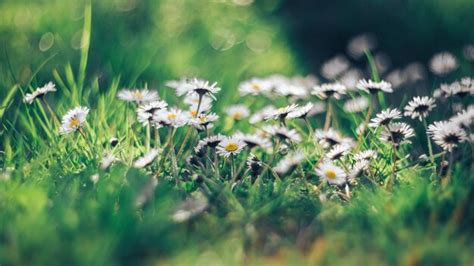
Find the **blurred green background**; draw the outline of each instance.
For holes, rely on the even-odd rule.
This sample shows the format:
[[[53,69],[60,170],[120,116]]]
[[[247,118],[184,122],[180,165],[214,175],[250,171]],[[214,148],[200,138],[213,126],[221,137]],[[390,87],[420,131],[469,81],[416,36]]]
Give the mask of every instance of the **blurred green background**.
[[[358,34],[365,32],[372,32],[394,66],[406,64],[415,60],[426,62],[432,54],[441,50],[450,50],[460,57],[462,45],[473,41],[474,3],[470,0],[443,1],[439,0],[424,1],[402,0],[322,1],[292,0],[224,0],[204,1],[180,0],[102,0],[93,2],[92,36],[90,50],[88,73],[100,77],[101,82],[108,82],[113,75],[122,75],[122,80],[132,84],[138,80],[145,80],[153,84],[181,76],[198,76],[223,82],[228,90],[236,85],[237,80],[254,75],[265,75],[276,72],[287,74],[317,72],[321,63],[336,54],[345,51],[348,40]],[[85,1],[41,0],[3,0],[0,4],[0,70],[2,83],[12,83],[13,77],[20,83],[27,82],[36,69],[50,56],[55,55],[42,69],[37,79],[48,80],[51,69],[62,66],[69,60],[73,66],[78,66]]]

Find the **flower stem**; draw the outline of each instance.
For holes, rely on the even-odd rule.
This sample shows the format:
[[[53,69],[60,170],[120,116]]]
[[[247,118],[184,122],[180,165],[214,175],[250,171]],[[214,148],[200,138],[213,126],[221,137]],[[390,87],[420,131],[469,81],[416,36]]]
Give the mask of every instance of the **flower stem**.
[[[432,165],[434,175],[436,175],[436,165],[434,161],[433,151],[432,146],[431,140],[428,134],[427,125],[425,118],[422,119],[422,120],[424,128],[426,134],[428,150],[429,154],[429,158]]]
[[[328,100],[328,106],[326,114],[324,127],[324,131],[327,131],[328,130],[330,126],[330,122],[332,113],[332,104],[330,100]]]

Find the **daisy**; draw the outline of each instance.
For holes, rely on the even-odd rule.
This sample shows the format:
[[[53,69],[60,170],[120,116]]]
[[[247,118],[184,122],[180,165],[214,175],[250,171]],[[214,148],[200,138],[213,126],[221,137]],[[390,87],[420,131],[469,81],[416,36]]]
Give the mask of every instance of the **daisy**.
[[[396,109],[392,109],[388,108],[389,109],[384,110],[377,114],[375,118],[371,119],[370,123],[367,125],[370,127],[376,128],[380,126],[385,126],[395,119],[399,119],[402,117],[400,111]]]
[[[248,108],[244,105],[238,104],[240,105],[233,105],[228,107],[225,111],[229,117],[230,116],[232,119],[237,120],[241,120],[244,118],[248,117],[250,114],[250,112]]]
[[[42,87],[37,88],[34,92],[26,94],[23,100],[25,103],[32,104],[33,102],[36,98],[40,98],[47,94],[48,92],[52,92],[56,91],[55,84],[51,82],[49,82]]]
[[[450,152],[459,144],[467,140],[468,138],[466,131],[459,127],[455,124],[451,122],[445,121],[440,121],[428,126],[428,133],[432,138],[436,144],[440,146],[442,149]]]
[[[153,115],[156,111],[164,109],[169,105],[166,102],[162,101],[155,101],[147,103],[140,105],[137,109],[137,120],[145,126],[149,124],[152,120]]]
[[[441,52],[437,54],[436,54],[432,57],[430,62],[429,65],[430,70],[436,75],[441,76],[443,76],[450,73],[458,68],[458,63],[456,57],[452,54],[448,52]]]
[[[315,132],[314,137],[317,142],[325,148],[330,148],[334,146],[334,145],[341,144],[352,145],[352,139],[342,137],[339,132],[338,132],[332,128],[327,129],[326,131],[319,129],[318,128]]]
[[[248,158],[246,163],[248,167],[249,172],[252,177],[256,177],[261,173],[263,166],[262,162],[253,154],[250,154],[250,155]]]
[[[348,90],[352,90],[355,89],[359,80],[362,79],[363,75],[362,74],[359,70],[354,68],[355,69],[351,69],[344,73],[338,80],[339,82],[345,86]]]
[[[116,161],[118,159],[112,154],[106,154],[102,159],[100,163],[100,168],[104,170],[108,169],[110,167],[112,163]]]
[[[191,95],[186,95],[183,100],[184,103],[192,107],[197,107],[199,103],[199,95],[193,94],[189,94]],[[204,95],[201,99],[201,102],[200,111],[207,111],[212,105],[212,98],[205,96]]]
[[[314,102],[313,105],[312,109],[309,111],[308,116],[310,117],[315,115],[320,114],[326,111],[326,106],[324,102]]]
[[[133,166],[133,167],[138,168],[143,168],[149,165],[155,160],[159,153],[160,152],[156,149],[151,149],[150,151],[145,154],[134,161]]]
[[[255,113],[249,118],[249,122],[252,124],[255,124],[262,121],[267,117],[274,113],[276,110],[277,109],[273,106],[269,105],[270,106],[267,106]]]
[[[295,97],[302,98],[306,97],[308,93],[305,87],[299,85],[289,84],[280,84],[280,85],[276,87],[275,91],[278,95],[288,97],[293,96]]]
[[[206,150],[207,144],[205,140],[200,140],[196,146],[195,148],[194,146],[194,151],[197,157],[199,158],[203,158],[205,156],[206,152]]]
[[[380,136],[380,139],[384,142],[389,142],[396,146],[406,143],[410,143],[410,141],[406,139],[413,137],[414,135],[414,131],[408,124],[404,123],[390,123],[385,127]]]
[[[370,150],[367,150],[361,151],[354,155],[354,160],[359,161],[367,160],[371,160],[376,159],[378,155],[376,151],[372,150],[368,149]]]
[[[198,104],[192,104],[187,111],[187,115],[191,118],[198,116],[198,110],[200,115],[201,114],[208,112],[211,108],[211,103],[207,102],[208,101],[203,101],[199,107],[199,111],[198,108]],[[210,99],[207,97],[203,97],[203,99]]]
[[[378,93],[380,91],[384,92],[391,93],[393,92],[392,85],[389,83],[385,81],[375,82],[376,81],[362,79],[358,82],[357,87],[357,88],[361,90],[369,93],[374,94]]]
[[[474,46],[473,44],[469,44],[464,46],[463,51],[464,57],[469,61],[474,61]]]
[[[86,120],[86,118],[90,110],[86,107],[77,107],[71,110],[70,110],[63,116],[60,129],[59,131],[60,135],[67,134],[74,132],[78,130],[82,127]]]
[[[305,119],[313,108],[313,104],[310,102],[305,105],[297,108],[288,114],[288,118],[290,119],[297,118]]]
[[[179,80],[175,80],[167,81],[165,84],[167,87],[175,89],[176,95],[179,96],[185,95],[189,91],[191,87],[189,78],[182,78]]]
[[[316,170],[316,172],[319,177],[325,180],[330,184],[338,185],[342,185],[347,182],[346,181],[347,176],[343,169],[337,166],[330,162],[323,162]]]
[[[303,152],[301,151],[295,151],[285,156],[285,158],[279,161],[273,169],[275,172],[281,175],[285,174],[295,167],[300,164],[305,160],[305,156]]]
[[[324,84],[318,85],[313,87],[312,94],[317,96],[324,100],[329,98],[331,97],[335,97],[333,98],[338,99],[342,96],[340,95],[346,94],[346,92],[347,88],[343,85],[340,83],[326,83]]]
[[[204,130],[210,126],[210,124],[218,120],[219,116],[214,113],[210,113],[208,114],[200,114],[196,117],[189,120],[189,123],[195,127],[200,130]]]
[[[276,110],[266,117],[265,118],[266,120],[273,119],[278,119],[282,121],[288,116],[288,114],[294,111],[298,108],[298,105],[296,104],[292,104],[290,105],[276,109]]]
[[[366,51],[370,51],[374,49],[376,46],[376,41],[373,35],[368,33],[364,33],[356,36],[350,40],[347,46],[347,51],[349,55],[355,59],[359,59],[363,56],[364,56]]]
[[[155,91],[151,91],[147,89],[141,89],[143,90],[137,89],[130,90],[128,89],[124,89],[120,91],[119,91],[117,95],[118,98],[125,101],[138,103],[138,104],[142,103],[151,102],[159,100],[159,97],[157,92]]]
[[[271,142],[266,138],[264,138],[256,134],[237,134],[237,137],[244,141],[247,146],[251,149],[255,147],[268,148],[271,146]]]
[[[357,97],[346,101],[344,104],[343,108],[346,112],[350,113],[354,113],[361,112],[368,108],[369,104],[369,102],[367,99],[367,98],[360,96],[362,97]]]
[[[217,83],[215,82],[209,85],[209,81],[202,80],[195,78],[188,84],[190,85],[190,89],[188,90],[188,94],[190,95],[195,94],[202,97],[206,95],[210,97],[215,100],[216,100],[214,94],[220,91],[222,89],[219,87],[217,87]]]
[[[118,145],[119,144],[119,140],[117,138],[113,137],[110,139],[109,138],[109,143],[111,147],[114,147]]]
[[[367,160],[358,160],[360,161],[356,161],[354,165],[351,167],[349,176],[348,177],[349,180],[353,181],[365,171],[369,168],[369,161]]]
[[[225,138],[225,136],[220,134],[216,134],[218,135],[213,135],[205,138],[202,140],[204,144],[212,148],[216,148],[219,143]]]
[[[344,72],[350,67],[350,64],[346,57],[342,55],[337,55],[324,63],[321,68],[321,75],[327,79],[334,79],[341,75]]]
[[[317,77],[313,75],[308,75],[306,76],[295,76],[291,78],[291,84],[293,84],[297,86],[302,87],[306,89],[310,89],[319,83],[319,81]]]
[[[330,161],[332,161],[340,159],[348,153],[350,149],[350,146],[343,144],[338,144],[334,146],[333,146],[329,152],[325,155],[325,158]]]
[[[228,157],[232,155],[236,155],[239,154],[246,145],[242,140],[236,137],[226,137],[221,141],[217,147],[217,154],[218,154],[224,157]]]
[[[156,111],[153,115],[153,120],[156,124],[166,126],[170,126],[176,128],[186,125],[189,121],[187,116],[185,115],[183,111],[177,108],[174,107],[168,110],[164,109],[163,109]]]
[[[255,96],[262,94],[266,94],[270,92],[273,86],[273,84],[269,81],[265,79],[257,78],[253,78],[249,80],[242,82],[239,86],[239,91],[241,95],[250,95],[248,94]]]
[[[295,130],[293,129],[288,129],[287,127],[283,127],[274,125],[272,126],[267,126],[262,128],[262,130],[268,133],[269,135],[277,137],[282,140],[290,142],[297,143],[301,141],[301,137],[299,133]]]
[[[458,92],[455,94],[461,97],[465,97],[465,96],[474,94],[474,79],[469,77],[462,77],[460,81],[460,88]]]
[[[202,213],[207,209],[209,205],[207,200],[205,196],[199,193],[189,197],[180,204],[178,206],[172,216],[172,220],[177,223],[181,223],[186,221]]]
[[[463,128],[464,129],[468,129],[474,122],[474,105],[471,105],[467,107],[467,109],[461,111],[454,116],[450,118],[450,122],[451,122],[458,126]]]
[[[416,96],[418,97],[415,97],[405,106],[404,111],[405,109],[404,115],[413,119],[417,118],[421,121],[422,119],[426,118],[430,111],[436,106],[435,101],[434,99],[427,96],[422,97]]]

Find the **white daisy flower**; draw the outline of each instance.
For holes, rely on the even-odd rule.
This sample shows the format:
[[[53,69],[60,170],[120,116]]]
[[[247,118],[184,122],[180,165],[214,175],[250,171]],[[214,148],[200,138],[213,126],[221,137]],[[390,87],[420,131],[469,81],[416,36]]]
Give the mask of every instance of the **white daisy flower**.
[[[414,136],[414,130],[408,124],[401,122],[403,123],[399,123],[395,122],[397,123],[390,123],[385,127],[384,128],[380,136],[380,140],[384,142],[388,142],[391,143],[396,146],[406,143],[410,143],[411,142],[407,139]]]
[[[340,99],[341,95],[347,94],[346,93],[347,88],[343,85],[340,83],[326,83],[324,84],[318,85],[313,87],[312,94],[317,96],[324,100],[332,97],[336,99]]]
[[[347,145],[343,144],[336,144],[338,145],[334,145],[329,152],[327,152],[325,156],[326,160],[332,161],[341,159],[344,156],[349,153],[349,151],[351,147]]]
[[[266,138],[264,138],[257,134],[236,134],[236,137],[240,138],[243,142],[244,141],[247,146],[251,149],[255,147],[267,148],[271,147],[271,142]]]
[[[344,85],[347,89],[347,90],[351,90],[356,89],[356,87],[358,83],[359,80],[363,78],[363,75],[360,70],[353,68],[355,69],[351,69],[344,73],[338,80],[340,83]]]
[[[301,151],[296,151],[291,153],[290,153],[283,158],[283,159],[279,161],[273,169],[278,174],[282,175],[287,173],[295,167],[300,164],[305,160],[305,156],[303,152]]]
[[[321,73],[323,77],[330,80],[334,79],[341,75],[344,72],[350,67],[350,64],[346,57],[342,55],[337,55],[324,63],[321,68]]]
[[[444,93],[443,97],[455,96],[464,97],[470,94],[474,94],[474,85],[471,78],[466,77],[462,79],[460,80],[462,81],[456,81],[450,84],[441,84],[440,86],[440,90]]]
[[[112,154],[105,154],[100,163],[100,168],[104,170],[108,169],[111,165],[111,164],[117,160],[117,158]]]
[[[216,134],[218,135],[213,135],[205,138],[203,139],[202,140],[205,145],[210,147],[212,148],[216,148],[219,143],[225,138],[225,136],[221,134]]]
[[[319,177],[325,180],[330,184],[338,185],[342,185],[347,182],[346,181],[347,176],[343,169],[337,166],[330,162],[323,162],[316,170],[316,172]]]
[[[257,78],[253,78],[249,80],[242,82],[239,86],[239,91],[241,95],[250,95],[248,94],[255,96],[262,94],[267,94],[272,90],[273,84],[273,83],[265,79]]]
[[[190,105],[190,106],[186,113],[190,118],[193,118],[197,116],[198,114],[198,105],[196,104],[192,104],[194,105]],[[210,103],[206,102],[203,102],[199,107],[199,114],[201,114],[209,112],[211,108],[212,107]]]
[[[404,71],[403,71],[399,69],[395,69],[393,70],[387,74],[386,79],[391,85],[392,83],[392,87],[396,89],[400,87],[406,83],[408,81]]]
[[[138,103],[138,104],[142,103],[151,102],[159,100],[159,97],[157,92],[155,91],[151,91],[147,89],[135,89],[131,90],[127,89],[122,89],[124,90],[119,91],[117,95],[118,98],[125,101]]]
[[[472,44],[468,44],[464,46],[463,51],[464,57],[469,61],[474,61],[474,45]]]
[[[450,118],[450,122],[454,123],[456,125],[465,129],[469,128],[474,122],[474,105],[471,105],[467,107],[467,109],[461,111],[454,116]]]
[[[195,127],[200,130],[204,130],[210,126],[212,125],[210,124],[218,120],[219,116],[214,113],[210,113],[206,114],[201,113],[196,117],[190,119],[189,123]]]
[[[305,105],[297,108],[288,114],[288,118],[291,119],[296,118],[300,118],[305,119],[313,108],[313,103],[310,102]]]
[[[419,118],[420,121],[428,116],[429,112],[436,106],[435,101],[434,99],[427,96],[422,97],[416,96],[405,106],[404,111],[404,115],[408,117],[411,117],[412,119]]]
[[[290,142],[297,143],[301,142],[301,137],[299,133],[295,130],[293,129],[289,129],[285,127],[274,125],[270,126],[266,126],[261,129],[271,136],[273,136],[277,137],[282,140]]]
[[[298,108],[298,105],[296,104],[292,104],[290,105],[276,109],[276,110],[266,117],[265,118],[266,120],[273,119],[277,119],[284,120],[286,117],[287,119],[288,114],[294,111]]]
[[[55,84],[51,82],[49,82],[42,87],[37,88],[34,92],[30,93],[28,93],[25,95],[23,100],[25,103],[32,104],[33,102],[36,98],[40,98],[47,94],[48,92],[52,92],[56,91]]]
[[[365,123],[363,122],[359,124],[355,131],[358,136],[359,136],[365,133],[367,129],[367,127]]]
[[[74,132],[78,130],[82,127],[86,120],[86,118],[90,110],[86,107],[82,107],[80,106],[68,111],[63,117],[62,119],[61,126],[59,132],[62,136],[64,134],[68,134]]]
[[[208,202],[205,196],[200,193],[189,197],[181,203],[180,203],[171,217],[173,221],[177,223],[181,223],[186,221],[204,212],[208,207]]]
[[[372,150],[368,149],[370,150],[367,150],[361,151],[354,155],[354,160],[358,161],[367,160],[371,160],[376,159],[378,155],[376,151]]]
[[[463,97],[474,94],[474,79],[470,77],[462,77],[460,81],[460,89],[457,93],[458,96]]]
[[[230,116],[232,119],[237,120],[241,120],[244,118],[248,117],[250,114],[250,110],[244,105],[239,104],[237,105],[233,105],[226,108],[225,111],[229,117]]]
[[[165,84],[167,87],[175,89],[176,94],[177,96],[181,96],[187,94],[190,89],[191,89],[190,80],[189,78],[182,78],[179,80],[175,80],[167,81]]]
[[[189,84],[191,86],[188,92],[188,94],[195,94],[201,96],[208,96],[215,100],[216,100],[214,94],[218,93],[221,89],[220,87],[217,87],[217,82],[210,84],[209,81],[202,80],[194,78]]]
[[[242,140],[236,137],[226,137],[221,141],[217,147],[217,154],[218,154],[224,157],[228,157],[232,155],[236,155],[239,154],[246,145]]]
[[[269,105],[271,106],[267,106],[260,110],[256,112],[249,118],[249,122],[252,124],[255,124],[262,121],[267,117],[273,114],[277,109],[273,106]]]
[[[383,110],[377,114],[375,118],[371,119],[370,123],[367,125],[370,127],[376,128],[380,126],[385,126],[389,124],[391,121],[402,118],[401,113],[398,109],[391,109],[390,108]]]
[[[292,96],[299,97],[297,98],[302,98],[306,97],[308,93],[305,87],[299,85],[289,84],[280,84],[276,87],[275,91],[278,95],[287,97]]]
[[[445,121],[441,121],[437,122],[434,122],[434,124],[428,126],[428,134],[432,137],[433,141],[443,149],[450,152],[461,143],[468,140],[468,136],[465,130],[455,124],[451,122]]]
[[[392,85],[389,83],[385,81],[375,82],[376,81],[361,79],[358,83],[357,88],[363,91],[365,91],[369,93],[374,94],[378,93],[380,91],[388,93],[392,93],[393,92]]]
[[[155,160],[159,153],[160,152],[156,149],[151,149],[150,151],[145,154],[134,161],[133,166],[133,167],[138,168],[143,168],[149,165]]]
[[[188,105],[191,106],[197,107],[197,106],[199,103],[199,95],[195,94],[189,94],[184,97],[183,102]],[[212,98],[211,98],[207,96],[203,96],[201,100],[200,112],[202,110],[206,110],[205,106],[209,106],[208,107],[207,111],[212,105]]]
[[[248,158],[246,163],[248,167],[249,172],[252,177],[256,177],[261,173],[263,166],[262,162],[253,154],[250,154],[250,155]]]
[[[320,114],[326,111],[326,107],[325,103],[321,102],[314,102],[313,105],[312,109],[309,111],[308,116],[310,117],[315,115]]]
[[[317,129],[315,132],[314,137],[317,142],[324,148],[330,148],[338,144],[344,144],[352,147],[353,141],[352,139],[341,136],[341,134],[332,128],[330,128],[326,131],[325,131],[321,129]]]
[[[362,96],[347,100],[344,104],[343,107],[344,110],[349,113],[354,113],[361,112],[367,109],[369,105],[369,101],[364,97]]]
[[[452,54],[448,52],[441,52],[439,53],[434,55],[431,59],[429,66],[430,69],[435,75],[442,76],[446,75],[452,72],[458,68],[458,63],[456,57]]]
[[[349,176],[348,177],[349,180],[354,180],[359,176],[365,171],[368,170],[369,166],[369,161],[367,160],[358,160],[360,161],[356,161],[352,167],[351,167]]]
[[[157,110],[153,115],[153,122],[159,125],[166,126],[170,126],[176,128],[183,126],[187,124],[189,120],[188,116],[181,110],[175,107],[172,107],[174,108]]]
[[[301,76],[297,75],[297,76],[292,77],[290,82],[295,85],[307,89],[311,89],[311,88],[319,83],[319,81],[317,77],[313,75]]]
[[[137,118],[140,123],[145,126],[149,124],[152,120],[153,115],[156,111],[164,109],[169,105],[166,102],[162,101],[154,101],[152,102],[147,103],[140,105],[137,109]]]
[[[356,36],[350,40],[347,46],[347,51],[349,55],[355,59],[359,59],[365,55],[365,51],[371,51],[376,48],[376,41],[375,37],[371,34],[367,33],[364,33]]]

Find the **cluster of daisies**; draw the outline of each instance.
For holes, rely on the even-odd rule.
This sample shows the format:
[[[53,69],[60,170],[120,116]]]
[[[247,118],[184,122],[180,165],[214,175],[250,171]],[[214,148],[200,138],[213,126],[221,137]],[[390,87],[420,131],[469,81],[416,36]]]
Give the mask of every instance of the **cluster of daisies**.
[[[204,186],[226,181],[235,186],[254,183],[258,178],[283,178],[297,175],[318,191],[325,187],[333,188],[342,199],[351,198],[351,190],[362,178],[388,186],[396,180],[398,169],[414,160],[424,160],[438,176],[446,172],[445,165],[451,166],[454,161],[446,162],[447,155],[453,155],[457,147],[472,142],[471,128],[474,121],[474,105],[467,104],[474,91],[473,78],[465,77],[451,83],[443,83],[430,95],[416,96],[399,108],[384,108],[383,96],[392,93],[408,80],[400,81],[403,70],[394,70],[383,75],[384,80],[364,78],[364,71],[356,67],[343,55],[339,55],[325,62],[321,68],[322,83],[316,76],[302,76],[288,77],[281,75],[249,79],[239,84],[238,91],[247,104],[238,104],[225,107],[219,115],[212,110],[217,95],[221,90],[217,83],[195,78],[185,78],[167,82],[165,86],[174,91],[180,105],[172,106],[160,97],[156,90],[144,89],[124,89],[118,92],[117,98],[130,104],[136,114],[136,123],[144,128],[145,149],[144,155],[134,159],[130,166],[137,168],[145,168],[155,175],[169,177],[178,184],[190,176]],[[81,131],[87,123],[88,108],[80,106],[68,111],[60,121],[59,134],[70,134]],[[434,75],[445,76],[457,69],[458,65],[456,58],[450,53],[444,52],[434,56],[428,66]],[[374,49],[373,40],[367,36],[359,36],[348,45],[348,54],[355,59],[362,57],[363,51]],[[49,83],[24,97],[24,101],[30,104],[37,98],[56,90],[53,83]],[[423,139],[416,143],[429,154],[423,154],[417,159],[410,159],[405,155],[414,139]],[[220,116],[230,119],[235,125],[231,134],[216,131],[214,125],[220,121]],[[108,151],[101,157],[100,168],[107,169],[122,158]],[[341,111],[352,117],[357,124],[351,130],[341,127]],[[431,120],[432,111],[439,107],[448,113],[445,120]],[[409,79],[413,81],[423,77],[421,73],[414,74],[415,64],[407,67],[412,75]],[[383,60],[375,56],[377,68],[384,69]],[[414,130],[414,125],[425,128],[423,134]],[[109,141],[113,147],[119,145],[118,138]],[[281,98],[286,103],[281,106],[264,103],[281,102]],[[156,132],[154,141],[150,137],[152,129]],[[244,132],[238,130],[239,125],[244,125]],[[390,161],[385,159],[390,151]]]

